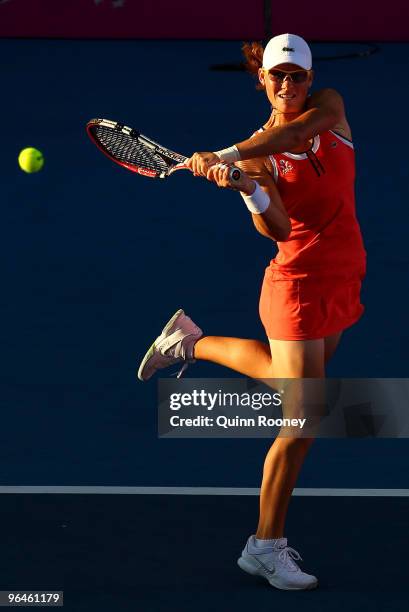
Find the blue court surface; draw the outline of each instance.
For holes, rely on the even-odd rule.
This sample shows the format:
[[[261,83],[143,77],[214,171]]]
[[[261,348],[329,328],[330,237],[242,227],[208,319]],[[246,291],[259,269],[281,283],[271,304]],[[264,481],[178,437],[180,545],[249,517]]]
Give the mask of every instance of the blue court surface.
[[[147,495],[91,494],[93,487],[165,487],[258,488],[268,439],[169,440],[157,438],[157,384],[136,382],[137,363],[171,314],[181,306],[208,334],[264,339],[258,315],[259,290],[264,269],[272,255],[272,243],[255,232],[241,198],[181,171],[166,181],[155,181],[126,172],[103,157],[87,138],[84,127],[91,117],[106,117],[130,125],[176,151],[215,150],[244,139],[263,123],[270,112],[262,93],[256,92],[251,78],[241,71],[210,71],[209,66],[241,61],[239,42],[209,42],[0,40],[3,107],[0,192],[2,217],[1,370],[0,484],[2,557],[0,589],[64,589],[67,610],[243,610],[254,604],[265,611],[278,604],[293,609],[403,610],[408,598],[404,553],[408,543],[408,487],[409,457],[407,440],[317,440],[296,485],[303,489],[390,489],[390,495],[294,496],[288,520],[289,544],[302,552],[306,568],[320,577],[319,591],[295,594],[276,591],[241,572],[235,561],[258,516],[256,495]],[[402,148],[402,104],[408,93],[403,74],[409,58],[409,47],[404,44],[380,44],[377,52],[363,57],[316,61],[316,87],[335,87],[344,97],[357,155],[357,207],[368,254],[368,273],[364,288],[365,316],[347,332],[327,374],[334,377],[407,377],[408,367],[407,163]],[[43,150],[47,162],[40,174],[24,175],[17,165],[18,152],[29,145]],[[188,372],[188,377],[231,377],[233,373],[211,364],[197,363]],[[312,45],[315,57],[347,55],[354,45]],[[78,494],[58,493],[52,487],[85,487]],[[49,487],[49,494],[34,494],[28,487]],[[6,487],[23,487],[18,495]]]
[[[145,610],[156,612],[163,610],[246,610],[255,606],[264,611],[279,607],[291,610],[359,610],[366,609],[404,611],[407,604],[407,565],[399,552],[407,546],[407,498],[295,497],[292,501],[288,517],[293,541],[302,544],[301,554],[306,560],[305,567],[320,577],[320,586],[316,591],[290,592],[275,590],[262,580],[243,573],[235,563],[249,534],[246,526],[254,524],[257,513],[257,497],[239,496],[112,495],[2,495],[1,526],[0,530],[3,550],[2,589],[64,590],[64,609],[76,611]],[[14,517],[12,530],[9,516]]]

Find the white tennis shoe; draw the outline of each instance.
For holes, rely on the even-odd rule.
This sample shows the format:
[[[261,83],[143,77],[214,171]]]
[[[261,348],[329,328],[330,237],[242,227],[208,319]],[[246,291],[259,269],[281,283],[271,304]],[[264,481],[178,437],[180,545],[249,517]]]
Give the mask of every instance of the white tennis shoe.
[[[194,346],[197,341],[203,334],[202,330],[186,315],[182,309],[179,309],[172,317],[165,326],[161,333],[153,343],[145,355],[140,365],[138,372],[138,378],[142,381],[146,381],[152,377],[157,370],[168,367],[177,363],[183,363],[182,369],[178,372],[178,379],[190,363],[194,363]]]
[[[315,576],[304,573],[299,567],[295,561],[302,560],[298,552],[288,546],[286,537],[275,540],[271,547],[257,547],[255,543],[255,537],[253,534],[248,540],[240,558],[238,560],[239,567],[250,574],[264,577],[273,586],[279,589],[286,590],[301,590],[312,589],[317,586],[318,581]]]

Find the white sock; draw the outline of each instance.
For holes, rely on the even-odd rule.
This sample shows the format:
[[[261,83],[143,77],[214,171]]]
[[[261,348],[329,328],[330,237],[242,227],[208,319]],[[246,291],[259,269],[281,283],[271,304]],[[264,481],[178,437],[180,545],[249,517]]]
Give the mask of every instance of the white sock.
[[[276,542],[282,538],[276,539],[260,539],[254,538],[255,546],[258,548],[269,548],[273,547]]]

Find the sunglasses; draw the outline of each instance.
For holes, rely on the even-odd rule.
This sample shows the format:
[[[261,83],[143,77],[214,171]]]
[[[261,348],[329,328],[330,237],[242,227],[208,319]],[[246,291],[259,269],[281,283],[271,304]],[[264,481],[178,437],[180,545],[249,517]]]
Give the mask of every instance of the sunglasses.
[[[285,71],[274,69],[269,70],[265,70],[268,74],[271,80],[278,83],[283,83],[286,77],[289,77],[291,81],[295,84],[300,84],[306,82],[308,78],[309,74],[308,70]]]

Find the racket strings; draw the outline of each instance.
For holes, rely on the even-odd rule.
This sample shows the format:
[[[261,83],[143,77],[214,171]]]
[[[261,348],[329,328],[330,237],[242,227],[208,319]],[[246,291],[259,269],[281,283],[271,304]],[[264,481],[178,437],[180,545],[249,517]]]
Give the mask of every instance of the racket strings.
[[[123,162],[134,165],[141,168],[157,172],[158,174],[167,173],[169,167],[164,160],[150,149],[141,143],[136,138],[126,134],[101,125],[97,125],[93,129],[94,134],[99,143],[105,148],[110,155]]]

